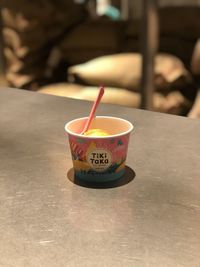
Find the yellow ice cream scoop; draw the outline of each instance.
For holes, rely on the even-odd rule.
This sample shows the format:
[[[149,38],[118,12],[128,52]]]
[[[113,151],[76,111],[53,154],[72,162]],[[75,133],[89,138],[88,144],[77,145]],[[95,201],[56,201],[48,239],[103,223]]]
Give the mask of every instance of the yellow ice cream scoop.
[[[89,136],[96,136],[94,137],[103,136],[107,136],[111,135],[107,132],[101,129],[91,129],[87,131],[84,133],[84,135]]]

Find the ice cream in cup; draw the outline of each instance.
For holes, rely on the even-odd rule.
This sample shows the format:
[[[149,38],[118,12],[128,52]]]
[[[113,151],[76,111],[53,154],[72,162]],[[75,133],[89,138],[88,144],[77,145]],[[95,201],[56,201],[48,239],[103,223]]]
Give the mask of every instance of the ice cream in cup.
[[[95,182],[103,182],[115,180],[121,178],[125,172],[125,165],[127,154],[130,134],[133,129],[133,125],[128,121],[122,118],[105,116],[97,116],[92,121],[90,127],[86,133],[82,134],[81,133],[87,119],[87,117],[73,120],[69,122],[65,125],[65,130],[68,136],[71,152],[75,177],[88,181]]]

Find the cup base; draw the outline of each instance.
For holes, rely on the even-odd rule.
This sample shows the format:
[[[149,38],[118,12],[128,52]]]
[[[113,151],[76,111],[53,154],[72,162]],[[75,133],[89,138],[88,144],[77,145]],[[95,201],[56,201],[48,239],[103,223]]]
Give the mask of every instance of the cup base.
[[[86,174],[81,172],[75,171],[75,177],[82,180],[90,182],[99,182],[97,183],[104,182],[108,182],[120,179],[125,173],[125,169],[122,170],[116,173],[109,173],[111,174],[105,173],[88,174]]]

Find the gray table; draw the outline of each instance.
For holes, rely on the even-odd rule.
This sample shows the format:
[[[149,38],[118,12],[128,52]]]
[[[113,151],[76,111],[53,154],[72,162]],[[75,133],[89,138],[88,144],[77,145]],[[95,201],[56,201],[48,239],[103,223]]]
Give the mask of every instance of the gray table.
[[[117,183],[103,188],[96,188],[92,185],[76,184],[72,181],[71,161],[68,144],[64,131],[64,123],[70,120],[88,114],[91,103],[64,98],[33,93],[15,89],[0,89],[0,267],[7,267],[97,267],[141,267],[152,267],[156,266],[165,267],[200,267],[200,261],[200,121],[174,116],[110,105],[101,105],[97,114],[120,116],[133,122],[135,126],[135,130],[131,136],[127,165],[132,169],[127,169],[126,177]]]

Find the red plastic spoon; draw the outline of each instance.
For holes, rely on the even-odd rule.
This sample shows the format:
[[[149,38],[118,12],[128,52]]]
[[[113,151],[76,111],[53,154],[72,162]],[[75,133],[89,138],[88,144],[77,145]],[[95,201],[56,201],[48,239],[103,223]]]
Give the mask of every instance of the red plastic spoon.
[[[97,97],[93,105],[90,113],[88,118],[82,131],[81,134],[83,134],[88,130],[93,118],[94,118],[95,112],[97,108],[104,93],[104,88],[102,85],[99,90],[98,96]]]

